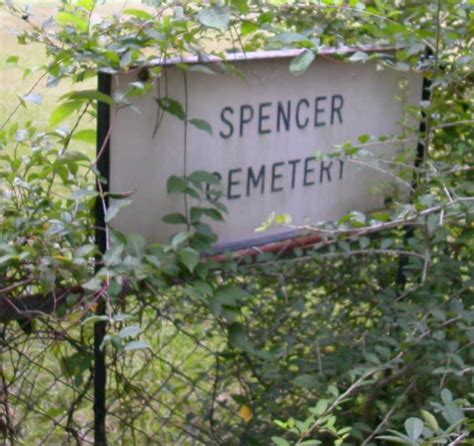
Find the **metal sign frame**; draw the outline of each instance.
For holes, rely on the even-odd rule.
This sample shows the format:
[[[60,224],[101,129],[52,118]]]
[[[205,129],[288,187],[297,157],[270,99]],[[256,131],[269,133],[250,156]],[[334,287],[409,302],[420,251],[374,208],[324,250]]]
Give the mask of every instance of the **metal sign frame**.
[[[101,178],[98,187],[103,197],[98,197],[95,208],[96,230],[96,244],[102,253],[106,251],[105,213],[109,204],[108,196],[110,176],[111,144],[111,129],[110,125],[111,111],[110,105],[99,101],[97,112],[97,168]],[[251,238],[228,243],[215,245],[212,251],[216,254],[228,251],[238,252],[247,255],[264,251],[273,251],[272,246],[277,250],[290,248],[294,245],[301,246],[301,241],[307,239],[309,244],[317,243],[314,236],[305,238],[299,230],[290,230],[289,231],[277,234],[255,238]],[[225,59],[215,56],[209,56],[204,59],[193,56],[187,57],[177,57],[164,60],[154,59],[149,64],[131,69],[138,72],[143,69],[158,66],[173,66],[179,64],[204,64],[229,63],[253,60],[286,59],[292,59],[306,50],[291,50],[261,51],[245,53],[236,53],[228,54]],[[320,51],[317,56],[333,59],[334,56],[352,54],[358,51],[369,53],[392,53],[401,47],[395,47],[360,46],[356,47],[326,48]],[[112,96],[112,82],[114,74],[98,71],[98,91],[108,96]],[[430,99],[430,81],[423,77],[421,100],[425,101]],[[415,167],[421,162],[425,150],[423,142],[420,140],[417,145],[415,157]],[[419,126],[420,134],[424,131],[425,123],[422,118]]]

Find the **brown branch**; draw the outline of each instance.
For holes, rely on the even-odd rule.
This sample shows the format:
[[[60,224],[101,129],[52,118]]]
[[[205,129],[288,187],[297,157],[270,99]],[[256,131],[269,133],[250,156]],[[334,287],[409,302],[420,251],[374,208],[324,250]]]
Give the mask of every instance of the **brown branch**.
[[[32,319],[40,315],[53,313],[57,310],[58,306],[65,302],[68,296],[72,294],[78,294],[83,296],[86,292],[82,286],[77,285],[69,288],[57,289],[47,295],[40,293],[15,297],[12,297],[7,294],[0,294],[0,322],[8,322],[13,320]]]

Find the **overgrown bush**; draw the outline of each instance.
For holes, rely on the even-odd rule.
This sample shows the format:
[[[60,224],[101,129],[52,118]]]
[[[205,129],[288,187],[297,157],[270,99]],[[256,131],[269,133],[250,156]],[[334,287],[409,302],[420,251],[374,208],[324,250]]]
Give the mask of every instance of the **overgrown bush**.
[[[472,1],[336,1],[156,1],[105,19],[95,16],[96,0],[64,1],[53,20],[38,21],[33,11],[9,1],[1,6],[27,24],[17,39],[23,44],[42,43],[48,56],[36,74],[50,88],[73,81],[50,114],[47,129],[22,119],[20,110],[37,106],[43,98],[34,88],[19,97],[19,104],[3,121],[0,133],[0,319],[3,324],[1,342],[0,432],[6,444],[105,444],[107,436],[110,444],[348,444],[472,444],[473,379],[472,210],[472,70]],[[227,51],[296,47],[306,50],[289,65],[295,73],[305,69],[325,46],[375,44],[397,48],[390,57],[358,51],[347,57],[353,64],[375,59],[384,70],[421,71],[428,81],[429,98],[406,111],[424,125],[408,130],[421,148],[416,163],[405,155],[392,160],[402,181],[413,188],[408,201],[394,199],[387,211],[366,215],[354,211],[337,222],[304,228],[321,239],[315,245],[289,252],[234,258],[223,261],[203,256],[215,240],[208,221],[226,217],[221,203],[210,200],[188,220],[190,230],[176,234],[167,245],[148,245],[140,235],[119,233],[106,226],[106,253],[99,252],[95,244],[95,206],[106,207],[108,198],[119,200],[104,213],[108,224],[132,196],[108,194],[96,187],[98,159],[86,155],[95,141],[94,121],[98,102],[115,108],[127,105],[127,94],[110,98],[98,93],[92,81],[100,70],[113,74],[164,57],[194,54],[204,58],[215,39],[221,43],[217,56]],[[321,156],[381,166],[366,149],[372,142],[385,143],[389,135],[364,135]],[[169,180],[169,191],[199,196],[214,176],[201,172]],[[146,94],[162,73],[157,66],[131,94]],[[21,66],[21,55],[8,57],[8,64]],[[100,380],[105,369],[107,384]]]

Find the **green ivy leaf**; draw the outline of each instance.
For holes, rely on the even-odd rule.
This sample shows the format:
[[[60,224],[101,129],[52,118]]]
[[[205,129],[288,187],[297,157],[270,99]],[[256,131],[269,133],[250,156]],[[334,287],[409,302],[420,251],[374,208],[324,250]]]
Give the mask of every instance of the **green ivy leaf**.
[[[194,171],[189,177],[190,180],[195,183],[209,184],[213,184],[214,185],[219,184],[220,181],[218,177],[206,171],[200,170],[198,171]]]
[[[140,259],[144,256],[145,252],[146,242],[143,236],[135,233],[132,233],[127,235],[126,249],[129,254]]]
[[[228,29],[229,22],[230,18],[230,8],[223,6],[216,6],[203,9],[199,12],[197,17],[200,22],[205,26],[211,28],[216,29],[222,32]]]
[[[138,335],[142,332],[142,330],[139,326],[135,325],[131,326],[125,327],[119,332],[118,336],[121,338],[132,337],[134,337]]]
[[[411,417],[406,420],[404,425],[407,434],[412,440],[416,440],[419,438],[423,431],[424,426],[423,421],[415,417]]]
[[[192,273],[199,262],[200,257],[198,252],[191,248],[187,247],[178,252],[178,257],[180,262],[186,266],[188,270]]]
[[[90,144],[95,144],[96,142],[96,130],[94,129],[84,129],[78,131],[73,134],[72,139],[76,140]]]
[[[39,93],[29,93],[31,94],[21,96],[21,100],[22,98],[24,101],[33,103],[37,105],[39,105],[41,104],[43,100],[43,96]]]
[[[169,224],[186,224],[187,222],[186,218],[183,214],[179,213],[173,213],[167,215],[162,218],[162,221]]]
[[[172,98],[166,97],[164,98],[155,99],[161,109],[170,114],[176,117],[181,120],[186,120],[186,114],[180,102]]]
[[[247,14],[251,11],[250,10],[248,3],[248,0],[232,0],[232,6],[233,6],[242,14]]]
[[[290,72],[295,75],[300,75],[306,71],[315,58],[315,53],[309,50],[305,50],[297,56],[291,61],[290,66]]]
[[[145,341],[133,341],[129,343],[124,347],[124,351],[132,351],[142,349],[150,349],[151,351],[151,347],[149,343]]]
[[[181,232],[172,237],[171,244],[176,250],[179,246],[179,245],[189,239],[190,235],[188,232]]]
[[[168,179],[167,184],[167,192],[170,193],[182,193],[186,191],[187,187],[187,182],[184,178],[176,176],[172,176]]]
[[[102,288],[102,284],[100,280],[98,278],[94,277],[82,285],[83,288],[89,291],[94,291],[92,292],[98,291]]]
[[[118,212],[123,208],[129,205],[132,201],[133,200],[114,200],[112,204],[108,208],[104,218],[105,223],[108,223],[117,216]]]
[[[190,125],[191,124],[197,128],[206,132],[211,135],[213,134],[213,130],[212,127],[208,121],[200,119],[194,118],[189,120]]]
[[[293,384],[294,384],[299,387],[310,389],[315,387],[318,381],[317,377],[316,375],[308,374],[301,374],[292,380]]]
[[[360,51],[356,51],[355,53],[350,56],[348,60],[352,62],[356,62],[368,60],[369,56],[367,53]]]
[[[79,109],[83,104],[79,101],[69,101],[59,105],[59,106],[54,109],[50,117],[50,121],[49,123],[52,128],[57,126],[73,113]]]
[[[15,55],[12,55],[7,58],[5,62],[5,65],[16,65],[18,63],[19,59],[19,57]]]
[[[56,22],[60,25],[66,26],[70,26],[74,27],[77,31],[82,32],[87,32],[88,28],[88,22],[86,18],[82,15],[70,13],[71,12],[61,11],[56,16]]]
[[[277,446],[291,446],[289,442],[285,439],[281,437],[273,436],[272,439],[273,443]]]
[[[440,429],[439,425],[435,417],[429,412],[425,410],[421,410],[421,414],[425,421],[431,430],[432,429],[435,433],[439,433]]]
[[[131,15],[140,19],[145,20],[153,20],[154,16],[148,12],[144,10],[132,8],[130,8],[123,11],[124,14]]]
[[[64,94],[60,99],[76,100],[81,101],[97,101],[105,103],[111,106],[115,105],[114,104],[114,100],[109,96],[103,93],[96,90],[91,89],[89,90],[74,91]]]
[[[245,299],[249,297],[248,293],[242,289],[234,285],[226,285],[217,289],[214,294],[211,298],[209,302],[210,308],[212,313],[216,316],[221,316],[223,311],[223,307],[236,307],[240,301]]]

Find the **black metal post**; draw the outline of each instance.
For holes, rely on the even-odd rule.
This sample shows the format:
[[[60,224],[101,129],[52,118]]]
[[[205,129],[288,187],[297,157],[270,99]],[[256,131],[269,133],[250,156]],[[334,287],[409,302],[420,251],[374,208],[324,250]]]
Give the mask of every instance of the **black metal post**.
[[[414,165],[415,168],[422,166],[425,155],[425,151],[429,149],[425,145],[426,121],[426,117],[424,112],[422,112],[422,117],[419,126],[419,137],[416,151],[416,155]],[[399,260],[398,270],[396,282],[400,291],[404,289],[406,282],[406,276],[404,270],[408,262],[408,257],[402,256]],[[432,81],[425,76],[423,78],[421,101],[429,101],[431,97],[431,89]],[[416,190],[419,184],[419,176],[417,171],[415,170],[414,176],[412,182],[412,186],[413,190]],[[405,232],[404,239],[407,240],[413,236],[413,227],[409,227]],[[429,59],[433,54],[430,48],[427,48],[425,52],[425,58]]]
[[[94,445],[107,446],[106,423],[106,385],[107,375],[105,353],[105,348],[101,348],[106,332],[106,321],[99,321],[94,324],[94,404],[93,408],[94,414]],[[110,122],[110,105],[98,101],[97,112],[97,152],[98,158],[97,167],[102,178],[98,179],[97,189],[103,193],[108,192],[110,156],[110,136],[109,132]],[[97,198],[95,206],[95,223],[96,227],[95,234],[96,243],[101,253],[106,252],[107,242],[104,217],[108,202],[107,194]],[[98,91],[107,95],[111,95],[111,76],[107,74],[98,72]],[[106,305],[104,298],[100,297],[97,303],[96,315],[105,315]],[[99,260],[96,264],[96,272],[100,267]]]

